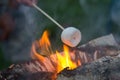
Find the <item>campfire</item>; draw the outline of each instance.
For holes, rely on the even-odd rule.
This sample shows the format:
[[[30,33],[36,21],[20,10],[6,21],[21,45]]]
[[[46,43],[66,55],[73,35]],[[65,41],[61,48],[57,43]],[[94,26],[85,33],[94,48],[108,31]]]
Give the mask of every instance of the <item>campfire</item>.
[[[12,64],[9,68],[2,71],[0,71],[0,80],[119,80],[120,78],[120,50],[119,46],[116,42],[113,36],[114,35],[109,35],[101,37],[97,39],[91,41],[81,46],[75,48],[71,48],[65,45],[63,45],[63,50],[60,51],[56,50],[57,51],[52,50],[51,46],[52,46],[49,40],[48,35],[49,35],[47,31],[45,31],[40,39],[40,40],[34,42],[32,46],[32,50],[31,55],[33,59],[30,61],[16,64]]]
[[[58,73],[64,69],[67,68],[69,70],[75,69],[76,68],[81,65],[81,63],[80,59],[76,59],[75,56],[75,51],[70,51],[69,47],[68,47],[65,45],[63,45],[63,51],[59,52],[56,50],[54,53],[51,47],[51,44],[49,40],[49,36],[47,35],[49,35],[48,31],[45,31],[39,41],[34,42],[32,46],[32,56],[34,59],[38,59],[40,62],[42,67],[43,65],[45,66],[41,68],[44,68],[40,70],[42,71],[46,71],[53,72],[57,74]],[[37,49],[38,47],[40,52],[37,52]],[[44,55],[48,54],[47,55],[47,56]]]
[[[63,30],[61,35],[61,39],[64,44],[63,45],[63,50],[61,51],[55,50],[55,51],[51,48],[52,46],[49,40],[49,35],[48,31],[45,31],[40,39],[40,40],[34,42],[32,46],[31,55],[33,59],[30,61],[17,64],[12,64],[8,69],[1,71],[0,72],[0,80],[120,80],[120,47],[115,40],[112,34],[105,36],[102,37],[91,41],[86,44],[82,45],[83,46],[76,47],[79,43],[81,40],[81,32],[77,29],[74,27],[69,27],[65,28],[62,26],[56,21],[51,17],[35,4],[33,4],[34,8],[35,8],[43,14],[49,19],[53,22],[60,28]]]

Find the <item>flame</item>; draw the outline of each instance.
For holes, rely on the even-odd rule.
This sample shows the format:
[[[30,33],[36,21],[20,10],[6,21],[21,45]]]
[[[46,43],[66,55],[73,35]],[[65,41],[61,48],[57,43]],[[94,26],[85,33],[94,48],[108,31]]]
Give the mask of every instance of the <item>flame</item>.
[[[47,50],[49,50],[50,45],[51,46],[48,36],[48,34],[49,36],[48,31],[45,31],[43,34],[43,35],[39,41],[39,45],[42,47],[43,47]]]
[[[40,53],[37,52],[35,47],[35,43],[33,43],[32,48],[32,54],[33,52],[32,57],[36,58],[34,59],[39,59],[42,64],[44,64],[46,68],[44,68],[48,70],[46,71],[50,71],[58,73],[64,69],[65,68],[70,69],[68,70],[74,69],[78,66],[82,65],[81,64],[80,60],[75,61],[72,57],[75,56],[75,53],[70,52],[68,47],[64,45],[63,48],[63,52],[61,52],[61,53],[56,50],[56,51],[53,55],[53,52],[51,48],[51,44],[49,40],[48,35],[49,35],[47,31],[46,30],[43,34],[43,35],[39,41],[36,41],[37,45],[39,45],[40,51]],[[48,54],[50,54],[49,58],[47,55],[47,57],[41,56],[47,53]]]
[[[58,73],[65,68],[68,67],[67,69],[71,70],[77,67],[77,64],[74,62],[72,60],[69,53],[70,53],[68,47],[64,45],[63,47],[64,49],[64,54],[63,55],[59,53],[56,51],[56,53],[58,60],[58,64],[57,69]]]
[[[40,40],[38,41],[41,54],[42,55],[47,56],[45,55],[50,55],[52,52],[51,45],[50,41],[48,37],[49,36],[48,31],[44,31],[44,32]]]

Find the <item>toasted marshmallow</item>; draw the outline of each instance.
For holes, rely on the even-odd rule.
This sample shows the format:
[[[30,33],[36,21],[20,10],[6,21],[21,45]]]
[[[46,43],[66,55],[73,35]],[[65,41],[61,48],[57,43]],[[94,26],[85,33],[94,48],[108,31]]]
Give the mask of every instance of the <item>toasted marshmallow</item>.
[[[67,27],[69,28],[65,28],[62,33],[61,36],[61,38],[62,42],[71,47],[75,47],[80,43],[81,39],[81,34],[80,30],[77,29],[73,27]]]

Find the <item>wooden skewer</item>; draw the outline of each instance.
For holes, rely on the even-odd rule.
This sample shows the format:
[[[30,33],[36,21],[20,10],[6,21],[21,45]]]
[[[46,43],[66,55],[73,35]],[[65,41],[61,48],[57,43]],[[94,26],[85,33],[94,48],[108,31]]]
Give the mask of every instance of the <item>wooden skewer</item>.
[[[35,8],[43,14],[54,23],[60,28],[63,30],[64,30],[64,27],[62,26],[55,20],[44,11],[39,7],[35,4],[33,4],[34,9]]]
[[[33,4],[34,9],[35,8],[49,19],[54,23],[60,28],[63,30],[62,35],[61,33],[61,38],[62,42],[68,45],[69,46],[74,47],[78,45],[81,39],[81,32],[77,29],[73,27],[69,27],[65,29],[64,28],[63,26],[62,26],[55,20],[45,12],[39,7],[35,4]]]

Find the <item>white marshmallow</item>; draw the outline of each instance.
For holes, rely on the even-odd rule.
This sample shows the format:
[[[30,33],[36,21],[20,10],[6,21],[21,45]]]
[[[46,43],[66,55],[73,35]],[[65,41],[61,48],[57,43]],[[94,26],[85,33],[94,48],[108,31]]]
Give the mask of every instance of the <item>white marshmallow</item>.
[[[69,28],[65,28],[62,33],[61,36],[61,38],[62,42],[71,47],[75,47],[76,46],[80,43],[81,39],[81,32],[77,29],[73,27],[67,27]]]

